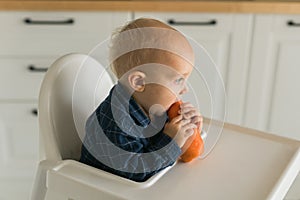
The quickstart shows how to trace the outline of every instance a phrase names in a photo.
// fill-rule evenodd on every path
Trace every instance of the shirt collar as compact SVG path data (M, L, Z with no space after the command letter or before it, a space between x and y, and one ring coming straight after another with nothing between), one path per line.
M149 118L144 112L140 106L135 100L132 95L128 93L128 92L125 87L119 81L115 87L116 92L120 95L118 95L121 99L122 97L123 102L129 101L127 100L129 99L125 97L127 97L130 95L129 102L129 114L136 124L145 128L146 127L150 124L150 120Z

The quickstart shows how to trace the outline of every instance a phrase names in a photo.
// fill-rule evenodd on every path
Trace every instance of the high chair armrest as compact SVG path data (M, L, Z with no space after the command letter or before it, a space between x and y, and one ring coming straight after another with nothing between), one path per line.
M97 193L106 196L102 199L124 199L120 196L111 190L118 191L127 190L130 188L134 189L150 187L152 185L164 174L176 164L167 168L163 170L144 182L137 182L124 178L118 176L107 172L84 164L74 160L64 160L59 163L47 172L46 185L47 191L55 190L57 194L67 194L80 195L76 198L82 199L78 197L81 196L84 200L84 195L88 190L88 195L90 198L90 193ZM49 199L53 199L54 197L49 197ZM69 196L66 198L70 198Z
M38 166L39 166L35 175L35 180L31 194L31 200L40 200L45 198L45 195L47 190L46 183L47 179L46 175L49 169L50 169L58 165L59 162L57 161L48 160L44 160L40 162L39 162Z
M107 184L107 183L111 184L115 186L121 185L126 186L142 188L148 187L152 185L157 181L159 180L161 176L162 176L173 167L176 163L175 163L171 166L161 171L150 178L147 181L143 182L138 182L127 179L110 173L90 166L74 160L64 160L50 170L49 170L48 174L51 173L55 173L60 174L66 177L69 177L75 180L87 183L88 184L99 184L100 181L98 180L100 179Z

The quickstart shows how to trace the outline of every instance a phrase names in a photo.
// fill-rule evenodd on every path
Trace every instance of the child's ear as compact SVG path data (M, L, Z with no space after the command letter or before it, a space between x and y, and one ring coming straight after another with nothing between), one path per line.
M132 89L138 92L140 92L144 91L145 85L145 77L146 77L145 73L144 73L140 71L134 71L130 73L128 77L128 81Z

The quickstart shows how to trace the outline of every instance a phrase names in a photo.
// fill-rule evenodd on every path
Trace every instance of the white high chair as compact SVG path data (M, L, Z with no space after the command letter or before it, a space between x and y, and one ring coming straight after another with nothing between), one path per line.
M99 63L90 57L78 54L70 54L60 58L51 66L46 74L42 85L39 100L39 110L40 140L40 162L32 195L32 199L40 200L45 198L46 193L49 196L46 184L48 170L56 166L66 163L78 164L82 167L84 166L76 161L80 158L81 140L76 129L74 121L74 114L72 111L72 105L76 112L82 114L81 118L86 118L91 114L94 109L93 105L98 104L108 93L113 84L112 80L109 75ZM79 101L73 102L73 96L75 82L79 84L76 89L80 90L82 97ZM100 82L98 83L98 75L104 72ZM101 84L101 91L98 87L95 83Z
M102 65L92 58L86 55L78 54L69 54L58 59L49 69L46 74L40 90L39 103L38 112L39 110L40 146L40 161L32 193L31 200L53 199L57 200L62 199L70 199L79 195L83 197L92 198L85 188L92 183L96 176L95 183L101 183L100 179L109 183L109 181L127 185L146 186L152 184L169 169L164 170L144 183L140 184L83 164L79 162L81 147L83 135L85 122L88 117L95 109L98 104L107 96L109 91L113 85L113 81ZM102 191L100 186L95 199L99 199L99 194L104 200L116 199L115 195L106 194L108 191ZM77 186L65 184L64 181L71 182ZM76 181L75 179L81 179Z

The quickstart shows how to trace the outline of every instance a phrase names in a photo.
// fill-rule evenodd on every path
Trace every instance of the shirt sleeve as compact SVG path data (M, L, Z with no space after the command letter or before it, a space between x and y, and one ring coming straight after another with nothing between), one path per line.
M131 153L125 154L120 154L116 160L121 160L123 164L123 171L140 172L138 173L133 173L129 175L134 181L137 178L143 177L143 179L137 181L142 181L146 179L160 171L165 168L172 165L177 160L181 153L181 149L174 140L167 135L162 132L159 132L154 136L148 139L140 139L129 136L125 133L116 133L110 138L112 142L122 149ZM112 134L106 133L108 135Z
M170 137L166 134L161 131L155 135L149 138L149 142L147 147L144 148L146 148L150 151L155 151L162 148L166 146L170 143L175 143L178 147L180 149L176 142Z

